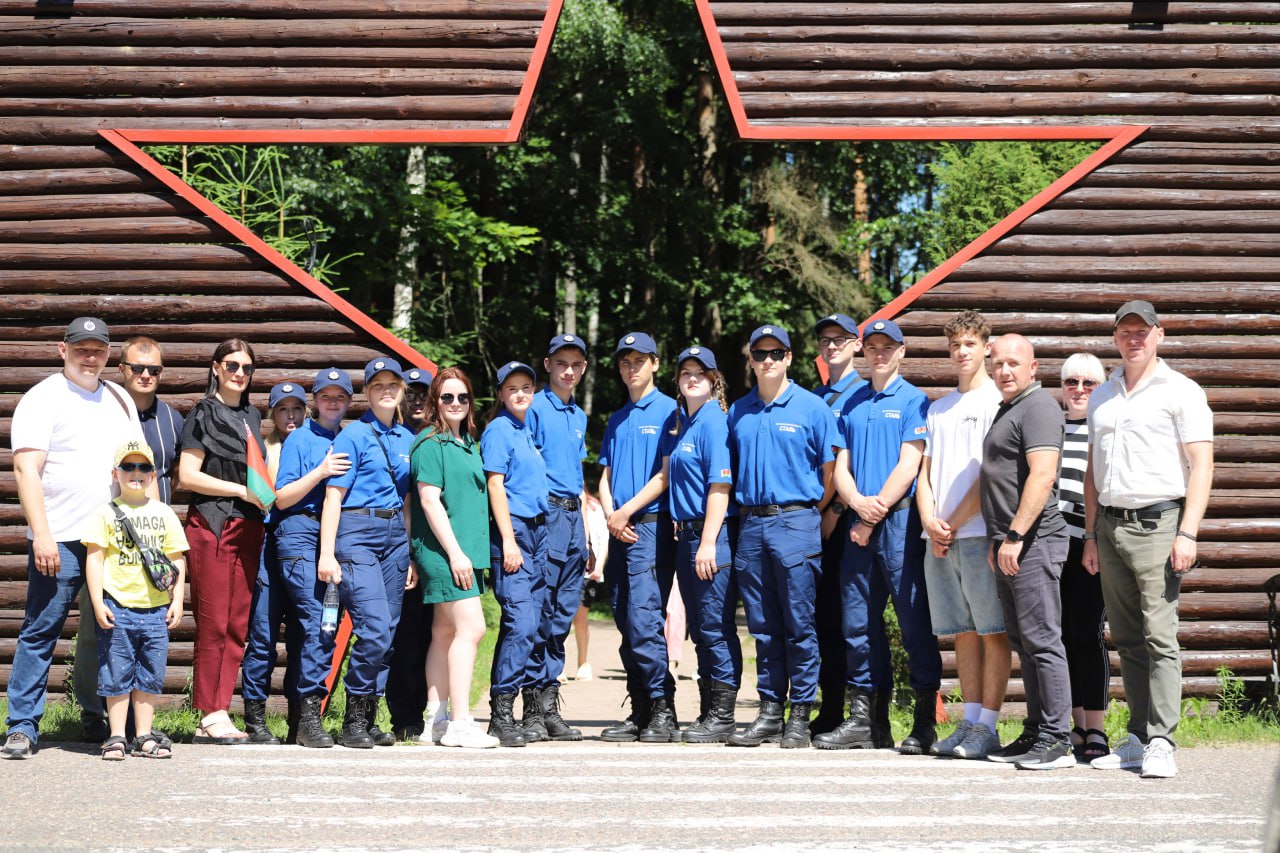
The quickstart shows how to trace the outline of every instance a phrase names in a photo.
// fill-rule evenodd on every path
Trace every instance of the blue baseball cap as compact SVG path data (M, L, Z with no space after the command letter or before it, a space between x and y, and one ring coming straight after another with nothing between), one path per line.
M698 346L692 346L682 351L679 355L676 362L677 368L685 361L689 359L695 360L702 365L704 369L718 370L718 368L714 354L710 349Z
M272 387L269 393L269 408L273 409L285 400L291 398L298 400L302 405L306 405L305 391L300 384L291 382L283 382Z
M365 366L364 375L364 381L367 385L375 375L380 372L390 372L398 378L404 381L404 373L400 365L396 360L386 357L380 357L372 360Z
M408 385L420 385L429 387L434 380L434 376L429 370L415 367L410 369L404 373L404 377Z
M859 336L859 329L857 323L846 314L836 313L823 318L816 323L814 327L815 333L820 333L825 326L832 325L837 326L846 332L855 336Z
M312 389L313 396L330 387L338 387L351 397L354 393L352 382L347 372L336 367L328 367L317 372Z
M884 335L899 344L904 343L905 339L899 326L892 320L883 319L873 321L867 324L862 336L864 340L868 337L874 334L879 334Z
M582 350L585 356L588 351L586 342L581 338L575 335L566 333L554 336L550 341L547 356L552 355L559 350L565 347L576 347Z
M764 325L753 331L750 337L749 346L754 347L758 340L765 337L772 337L780 341L785 349L790 350L791 344L788 333L779 326L771 325Z
M626 333L619 341L613 355L618 355L625 351L630 350L643 354L657 354L656 342L649 334L639 331Z
M496 384L499 388L511 374L521 372L527 374L532 380L536 381L537 377L535 370L529 365L516 361L512 361L505 364L498 369L496 377Z

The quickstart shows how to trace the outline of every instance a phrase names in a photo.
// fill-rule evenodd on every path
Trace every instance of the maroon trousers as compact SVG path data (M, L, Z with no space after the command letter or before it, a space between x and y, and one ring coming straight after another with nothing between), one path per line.
M193 510L188 516L185 531L189 546L187 557L196 630L193 667L194 707L205 714L229 708L242 658L248 629L252 592L258 574L264 533L262 521L239 518L227 519L220 536L215 535L202 515Z

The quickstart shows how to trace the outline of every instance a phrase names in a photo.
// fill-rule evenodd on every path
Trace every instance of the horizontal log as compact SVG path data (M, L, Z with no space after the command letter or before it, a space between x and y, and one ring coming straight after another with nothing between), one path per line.
M1183 592L1243 592L1262 593L1264 584L1273 577L1280 575L1280 567L1273 566L1260 568L1199 568L1188 574L1183 581L1182 588Z
M1272 664L1269 650L1243 650L1204 651L1185 651L1180 654L1183 677L1199 677L1216 676L1221 667L1227 667L1236 677L1256 677L1270 675ZM956 678L956 656L954 651L942 651L941 655L944 678ZM1109 670L1115 677L1121 673L1119 654L1113 651L1109 655ZM1020 679L1022 674L1018 655L1011 655L1012 677ZM177 663L171 656L171 665Z
M1168 364L1201 384L1275 387L1280 386L1280 361L1261 359L1221 359L1210 361L1170 359ZM938 358L916 358L903 361L902 374L915 384L923 386L945 385L954 382L954 369L949 360ZM1038 378L1047 383L1056 382L1064 359L1047 357L1039 360Z
M1149 189L1228 189L1273 190L1280 189L1280 166L1232 165L1217 165L1210 168L1199 168L1173 164L1111 164L1107 163L1093 171L1079 182L1082 188L1118 187Z
M223 0L185 0L179 5L161 0L75 0L74 4L56 5L38 3L40 14L46 17L113 17L122 15L163 18L222 17L323 19L347 16L366 19L401 18L493 18L542 20L549 4L544 0L374 0ZM32 0L0 0L0 15L29 15L38 4Z
M326 68L225 67L213 72L207 67L88 66L64 67L10 65L0 69L0 90L8 97L31 95L67 97L73 95L100 97L111 95L187 97L202 95L246 95L291 94L314 95L454 95L518 92L526 74L521 70L483 69L379 68L375 73L366 68Z
M1246 146L1230 144L1214 144L1140 142L1119 152L1107 161L1112 164L1150 163L1213 165L1280 165L1280 145L1258 145Z
M363 345L329 344L319 348L314 342L293 344L259 341L250 341L254 348L256 366L291 366L321 368L337 363L360 366L379 356L379 351ZM163 378L166 389L170 388L170 381L181 383L186 381L187 373L193 371L204 378L217 342L199 343L183 341L162 343L163 355L166 368ZM0 363L21 367L42 366L54 371L61 368L62 362L57 356L57 351L46 342L0 342Z
M1259 358L1280 357L1280 335L1217 335L1169 335L1160 345L1160 356L1169 359ZM1037 357L1065 357L1077 352L1090 352L1114 367L1119 367L1119 354L1111 334L1070 336L1037 333L1021 332L1027 336L1034 348ZM939 334L922 337L907 335L906 343L908 357L944 357L948 352L947 339ZM1055 380L1046 384L1058 385ZM1015 328L1008 331L1022 331Z
M0 257L0 268L64 268L71 267L88 269L109 268L149 269L179 267L198 269L250 270L266 268L266 262L252 250L241 246L181 245L144 245L123 243L81 244L68 242L56 246L34 243L8 243Z
M350 118L338 119L295 118L287 119L149 117L130 118L129 127L135 129L185 130L202 132L224 130L270 132L279 130L306 131L328 134L337 131L368 131L397 132L505 130L510 120L481 119L466 121L456 119L397 121ZM21 118L0 116L0 143L57 144L89 143L98 139L101 131L120 128L120 117L25 117ZM290 141L297 143L306 142L295 137Z
M1280 468L1263 463L1256 464L1215 461L1213 487L1221 489L1235 489L1270 488L1280 481Z
M0 113L15 121L25 116L56 116L70 113L86 117L110 116L117 119L207 116L211 118L233 119L242 117L357 118L384 120L465 120L510 118L515 107L515 93L501 94L364 97L346 96L264 96L252 95L193 97L153 97L86 99L66 98L0 98Z
M1251 210L1272 211L1280 204L1280 191L1260 189L1200 190L1156 188L1094 188L1075 186L1054 200L1045 210L1085 208L1092 210L1126 210L1137 209L1140 216L1147 211L1165 208L1183 210Z
M187 215L195 212L195 208L176 195L157 193L113 193L107 194L40 194L13 196L0 196L0 220L31 220L78 217Z
M28 195L36 193L94 189L109 190L140 190L160 187L155 180L139 172L117 168L56 168L33 170L12 170L0 171L0 194L11 195Z
M132 163L120 152L105 145L97 146L35 146L13 145L0 146L0 170L57 167L101 168L116 166L130 167Z
M1263 518L1280 516L1280 489L1216 489L1211 492L1208 514L1212 517L1242 517ZM1221 416L1215 415L1215 424L1221 420Z
M1110 209L1060 208L1040 211L1018 225L1014 235L1025 239L1031 235L1099 235L1112 236L1146 234L1167 236L1211 232L1220 236L1254 232L1273 233L1280 229L1280 209L1198 210Z
M1124 27L1016 25L967 26L933 19L915 26L906 25L826 26L817 23L796 25L791 21L765 26L730 26L718 23L717 30L725 43L754 42L775 46L800 43L895 43L899 45L1010 42L1051 44L1146 43L1175 43L1274 44L1279 37L1273 27L1250 25L1219 26L1215 24L1187 24L1158 31L1130 30Z
M222 228L206 217L135 217L121 216L108 219L51 219L31 221L0 221L0 241L63 243L72 238L79 242L135 242L140 243L170 241L193 242L233 241L232 237Z
M1174 288L1185 282L1203 282L1232 281L1255 282L1280 280L1280 258L1186 257L1153 254L1140 259L1117 258L1108 256L1044 257L1028 254L1016 258L980 256L964 264L951 274L949 281L972 281L983 278L1017 281L1078 281L1082 282L1143 281L1171 282ZM1215 297L1215 304L1206 307L1222 310Z
M231 337L238 337L251 341L350 343L368 340L367 334L341 322L281 322L265 321L245 323L186 323L171 325L160 323L139 323L124 320L110 323L111 334L122 341L127 337L143 334L154 337L164 349L169 342L179 341L216 343ZM51 348L65 331L65 326L11 326L0 324L0 340L48 341ZM228 292L253 293L256 287L265 291L268 281L248 278L258 273L236 273L245 277L241 286L230 284ZM0 414L13 414L4 396L0 394Z
M1207 542L1198 544L1197 555L1208 566L1230 566L1240 568L1269 566L1275 563L1276 547L1274 543L1242 542L1223 543L1219 542Z
M9 18L0 20L0 45L166 45L259 46L280 44L322 46L432 46L507 47L533 44L541 28L541 20L408 19L364 20L351 18L305 19L195 19L170 20L124 17L100 18L83 17L65 20ZM1251 27L1241 27L1242 32L1221 40L1232 42L1257 41Z
M302 292L300 286L277 273L269 271L212 270L208 271L171 269L142 272L126 268L103 270L48 270L36 269L0 270L0 295L28 294L34 298L40 294L84 294L89 293L134 295L147 294L254 294L297 295ZM36 326L23 333L21 328L0 326L0 340L21 339L55 341L63 334L54 327ZM136 325L139 334L146 334L151 325ZM0 232L7 226L0 222Z
M1029 335L1110 337L1114 324L1114 314L1110 311L1084 313L1076 311L1055 311L1028 313L1017 312L983 311L983 316L991 326L995 335L1013 331ZM1280 328L1280 315L1269 313L1203 313L1187 314L1163 312L1160 319L1169 341L1182 334L1226 334L1235 335L1271 332ZM954 311L912 310L894 319L908 336L941 335L946 323L956 315Z
M1206 518L1201 525L1199 535L1203 541L1280 541L1280 518Z
M13 295L5 298L6 317L11 320L26 319L46 323L57 317L68 322L78 316L88 315L99 316L110 324L146 317L159 323L170 321L226 321L230 323L245 323L257 316L271 316L278 319L320 320L333 321L337 315L335 309L318 299L310 296L260 296L248 295L231 301L219 296L195 296L175 297L102 295L95 297L68 295L52 300L42 297L29 297Z
M1096 273L1105 283L1090 281L1064 282L1061 276L1051 276L1044 259L1037 259L1030 269L1017 270L1014 263L985 263L985 269L994 273L988 281L953 279L920 295L913 304L921 308L959 310L976 307L997 311L1014 309L1055 311L1081 308L1083 302L1099 311L1113 311L1129 299L1145 299L1152 302L1163 314L1209 307L1217 311L1270 312L1280 294L1280 283L1258 284L1230 281L1146 284L1141 282L1161 280L1155 274L1128 281L1121 278L1121 270L1130 265L1117 258L1098 258L1112 262ZM1067 275L1085 273L1084 266L1072 258L1059 258ZM1013 274L1044 277L1032 284L1009 279ZM963 265L960 270L985 259L980 258ZM1212 294L1212 302L1207 304L1206 294ZM993 258L997 262L1010 261L1006 258Z
M822 3L714 2L713 9L717 25L723 27L766 24L793 26L801 24L852 27L926 25L1036 25L1041 27L1062 24L1128 24L1134 22L1159 22L1164 24L1203 23L1230 21L1277 22L1280 15L1272 4L1257 2L1247 3L1179 2L1158 4L1158 8L1140 8L1137 4L1120 2L1042 3L993 2L987 3Z
M224 69L241 67L370 68L439 68L527 70L532 56L532 47L439 48L397 47L249 47L153 46L38 46L9 47L6 51L7 60L17 65L72 66L124 65L129 66L209 66ZM1242 46L1228 51L1237 67L1249 65L1254 46Z

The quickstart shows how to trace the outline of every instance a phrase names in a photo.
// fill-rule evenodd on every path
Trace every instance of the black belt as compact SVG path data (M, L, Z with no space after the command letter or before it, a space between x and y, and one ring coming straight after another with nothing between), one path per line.
M912 504L914 496L905 496L888 509L886 514L894 513L903 509L909 508Z
M314 520L319 520L319 515L314 512L298 511L300 512L287 513L281 520L284 518L299 516L308 518Z
M514 518L518 518L528 526L532 526L534 527L544 525L546 522L546 514L540 513L532 517L525 517L513 516Z
M692 519L685 521L676 521L676 528L678 532L682 532L691 530L696 531L701 531L705 523L705 516L700 518Z
M568 511L580 511L580 502L578 498L574 497L562 497L551 495L547 498L551 504Z
M660 517L660 513L646 513L637 516L633 516L630 520L630 524L639 524L652 523L658 521Z
M396 517L400 514L400 510L394 509L378 509L365 507L353 508L345 508L341 509L343 514L351 514L369 516L385 519L391 519Z
M766 517L814 508L815 503L791 503L793 504L780 505L774 504L754 506L741 506L739 514L760 517Z
M1176 509L1181 509L1183 505L1183 500L1160 501L1139 509L1128 509L1105 506L1101 507L1102 511L1111 517L1127 521L1157 520L1166 512Z

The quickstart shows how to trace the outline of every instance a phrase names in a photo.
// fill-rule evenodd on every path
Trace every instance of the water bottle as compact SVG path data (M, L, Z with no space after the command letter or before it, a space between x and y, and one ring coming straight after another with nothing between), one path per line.
M339 604L339 597L338 584L328 581L323 601L321 632L327 635L333 635L337 629Z

